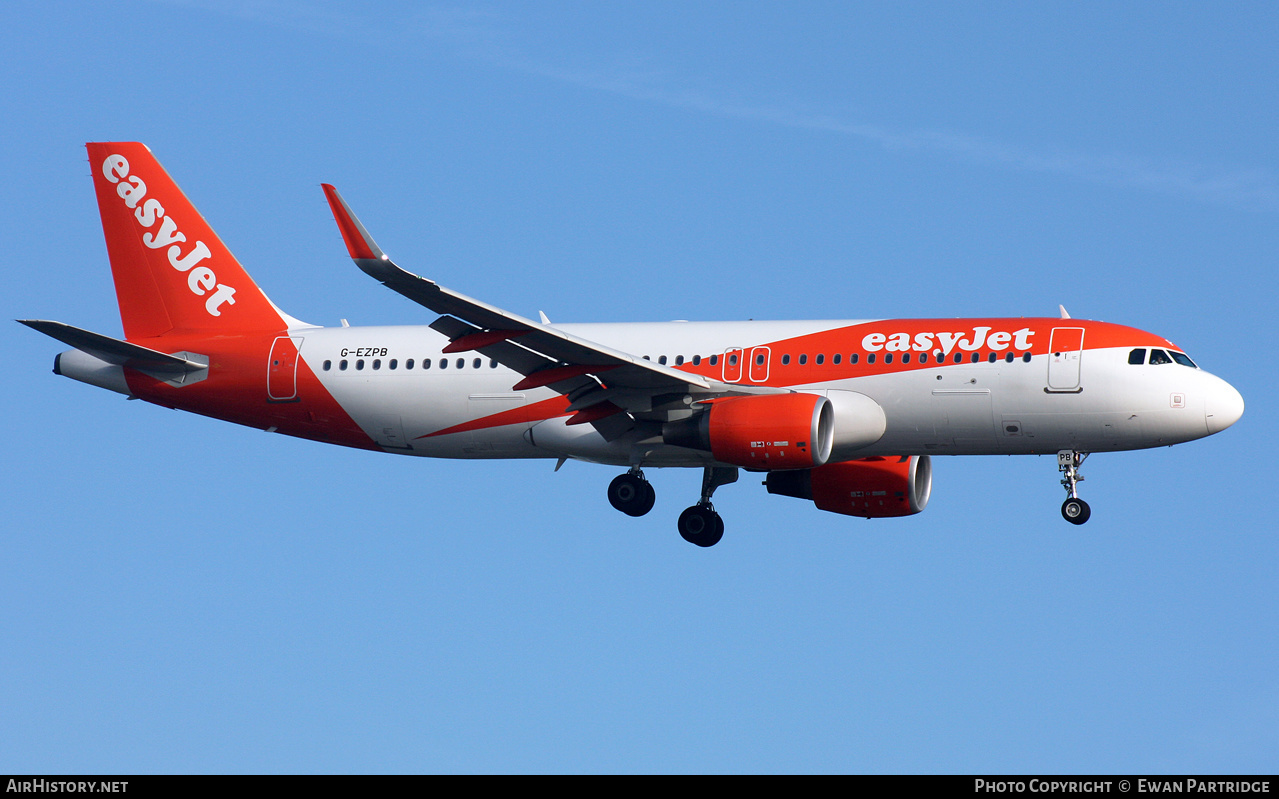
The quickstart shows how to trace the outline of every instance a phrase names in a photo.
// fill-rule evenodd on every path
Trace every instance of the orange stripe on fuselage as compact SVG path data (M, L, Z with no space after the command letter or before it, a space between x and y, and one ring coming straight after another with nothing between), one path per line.
M988 364L989 353L996 353L1001 364L1008 353L1048 355L1054 328L1084 328L1083 345L1085 350L1144 346L1179 349L1166 339L1135 328L1103 322L1054 318L996 318L988 319L893 319L862 323L774 341L743 345L740 379L733 385L763 385L780 388L811 385L922 369L973 366L972 353L979 354L979 364ZM568 399L560 396L482 417L430 433L419 438L473 431L519 423L533 423L567 415ZM724 352L701 354L699 366L687 362L673 369L721 381ZM769 347L769 380L757 383L749 380L751 352L754 347ZM867 356L874 352L876 363L867 363ZM956 351L963 355L961 362L953 362ZM857 364L849 363L851 354L858 354ZM716 365L709 365L710 355L718 356ZM885 363L885 354L893 354L892 363ZM910 354L910 362L902 363L902 355ZM833 355L840 354L840 364L833 363ZM784 355L790 355L790 364L782 364ZM943 362L937 363L936 353L942 352ZM817 355L823 355L823 364L816 364ZM805 365L798 362L801 355L807 356ZM907 350L899 349L907 341ZM1029 345L1016 349L1018 343Z
M556 396L547 399L472 420L417 437L419 439L515 424L536 422L568 414L569 400L564 396Z
M1002 319L923 319L883 320L827 330L787 339L742 345L739 384L789 387L947 366L972 365L971 355L977 353L980 363L987 363L991 351L1002 361L1007 354L1048 355L1053 328L1084 328L1084 350L1120 347L1156 346L1177 349L1170 341L1134 328L1102 322L1052 318L1006 318ZM723 353L701 354L701 363L696 366L686 362L675 369L721 381L724 373ZM768 380L758 383L750 380L752 348L769 347ZM710 354L718 356L716 365L709 364ZM954 354L960 352L963 361L955 363ZM875 363L867 363L869 354L875 354ZM893 354L892 363L884 363L887 354ZM857 363L849 363L852 354L858 355ZM902 355L910 355L909 363L902 363ZM938 351L944 356L941 364L936 359ZM1028 344L1023 349L1013 346L1018 343ZM806 364L799 363L801 356L806 356ZM832 362L838 353L841 363ZM824 363L815 363L820 354ZM789 364L782 362L789 355Z

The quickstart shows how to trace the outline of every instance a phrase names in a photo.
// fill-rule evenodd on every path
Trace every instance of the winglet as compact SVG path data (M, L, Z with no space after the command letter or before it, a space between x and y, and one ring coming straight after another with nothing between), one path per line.
M321 184L349 253L357 263L361 260L390 260L383 251L379 248L366 229L351 211L334 186L327 184Z

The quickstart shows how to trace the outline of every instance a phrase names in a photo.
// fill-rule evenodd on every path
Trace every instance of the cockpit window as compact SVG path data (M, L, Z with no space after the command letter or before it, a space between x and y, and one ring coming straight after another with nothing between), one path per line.
M1183 353L1175 351L1170 351L1170 354L1176 363L1193 368L1198 368L1196 364L1187 356Z
M1157 349L1152 349L1149 361L1150 365L1156 365L1169 364L1173 362L1172 360L1165 351Z
M1128 362L1131 365L1144 365L1146 354L1146 348L1138 348L1130 351Z

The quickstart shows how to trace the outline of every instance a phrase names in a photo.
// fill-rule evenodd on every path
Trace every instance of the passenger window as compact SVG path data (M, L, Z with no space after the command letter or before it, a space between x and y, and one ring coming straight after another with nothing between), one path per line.
M788 353L782 356L782 361L781 361L783 365L789 365L790 363L791 357Z
M822 365L824 362L824 354L819 354L815 356L815 363L818 365Z
M406 359L405 366L406 370L412 370L414 367L414 359Z
M1014 355L1011 351L1005 355L1005 363L1012 363L1014 359Z
M902 357L902 364L909 364L911 361L911 357L910 353L905 353Z
M388 366L392 370L396 370L398 365L398 359L391 359Z
M849 364L857 364L859 360L859 354L855 353L850 355Z
M375 370L380 370L381 366L381 359L375 359L372 363L372 368Z
M457 358L456 361L456 367L459 369L464 368L465 364L465 358Z
M344 359L339 362L339 370L345 371L348 367L348 361Z
M491 359L489 365L491 369L495 369L498 365L498 363L495 359Z
M1032 353L1028 352L1022 355L1022 360L1026 363L1030 363L1032 360Z
M658 359L658 363L664 366L667 362L667 356L663 355L661 355Z
M975 352L971 354L971 362L975 364L980 361L980 357L979 353Z
M1144 365L1146 354L1146 348L1138 348L1130 351L1128 359L1128 363L1131 365Z
M700 355L694 355L692 359L692 364L695 366L699 366L701 362Z
M885 364L893 364L893 354L888 352L885 356L884 361Z
M765 362L765 355L761 353L756 355L755 360L756 365L763 365Z
M1160 365L1172 363L1171 359L1165 351L1158 349L1152 349L1150 355L1149 365Z
M953 357L953 361L957 364L962 362L962 353L956 352ZM974 353L974 361L977 359Z
M718 361L718 355L711 355L709 361L710 365L713 366L717 365Z
M684 364L684 356L678 354L675 359L675 366L679 366Z
M363 359L358 359L356 362L356 370L363 370L365 363Z
M475 358L473 361L473 368L479 369L482 365L482 358Z
M735 352L729 356L728 364L734 366L738 364L738 356Z
M448 366L448 359L441 358L439 364L439 369L446 369Z
M841 362L842 354L837 353L832 356L832 365L839 365Z
M798 359L798 363L801 365L805 365L807 362L807 354L801 354Z
M331 370L332 364L332 360L325 360L323 364L323 371L327 371Z
M875 353L868 354L867 363L870 364L876 364L876 357L877 357Z

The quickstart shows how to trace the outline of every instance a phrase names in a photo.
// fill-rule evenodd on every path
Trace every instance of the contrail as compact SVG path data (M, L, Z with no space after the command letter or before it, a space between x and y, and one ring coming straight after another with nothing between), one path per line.
M812 113L793 106L727 99L728 94L669 87L685 83L662 69L628 69L616 66L595 71L564 68L530 57L516 44L517 34L506 19L486 10L435 6L413 12L391 24L303 0L155 0L234 16L262 24L340 37L361 46L393 49L398 55L450 55L583 88L720 117L845 136L893 152L915 152L1023 172L1056 175L1081 182L1145 191L1189 200L1273 213L1279 210L1279 187L1265 169L1227 171L1195 163L1163 161L1124 154L1098 155L1062 150L1040 151L986 137L936 129L906 129L845 119L833 114Z

